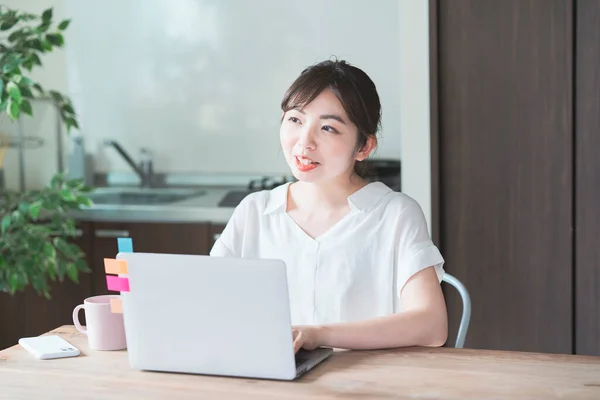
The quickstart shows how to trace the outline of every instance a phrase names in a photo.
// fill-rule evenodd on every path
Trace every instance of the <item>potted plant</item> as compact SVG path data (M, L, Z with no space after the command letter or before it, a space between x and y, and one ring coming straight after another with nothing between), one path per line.
M89 271L82 250L71 240L77 236L76 222L71 216L71 212L92 203L86 194L91 191L81 180L67 180L63 172L58 172L44 189L19 192L3 191L0 195L0 292L16 293L30 285L38 294L51 298L49 281L63 281L65 277L77 283L79 273ZM70 98L54 90L46 90L29 76L32 69L42 66L42 56L64 45L63 31L69 26L69 19L54 24L52 8L45 10L40 16L0 6L0 113L6 113L13 122L24 115L33 115L31 99L45 97L50 98L58 109L68 131L79 126Z

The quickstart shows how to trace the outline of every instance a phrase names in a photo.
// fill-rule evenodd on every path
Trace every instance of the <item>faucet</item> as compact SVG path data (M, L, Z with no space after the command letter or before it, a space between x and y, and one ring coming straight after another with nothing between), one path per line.
M140 178L141 182L141 187L147 188L148 187L152 187L153 169L153 165L150 153L146 148L141 148L142 160L138 166L132 158L119 143L113 140L105 140L103 145L114 147L115 149L132 168Z

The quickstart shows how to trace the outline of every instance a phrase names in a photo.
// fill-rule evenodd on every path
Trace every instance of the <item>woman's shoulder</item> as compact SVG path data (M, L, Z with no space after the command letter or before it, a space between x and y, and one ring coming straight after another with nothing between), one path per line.
M261 214L285 205L288 184L284 184L273 189L256 191L249 194L245 197L242 200L236 208L236 212L251 213L259 213Z
M366 191L365 193L359 193L359 197L356 199L365 205L370 205L374 206L373 209L379 209L390 213L421 212L421 207L417 201L412 197L404 192L394 191L382 182L373 182L365 187Z
M390 195L388 201L387 207L395 209L397 211L414 211L421 208L420 204L412 197L406 193L393 191Z

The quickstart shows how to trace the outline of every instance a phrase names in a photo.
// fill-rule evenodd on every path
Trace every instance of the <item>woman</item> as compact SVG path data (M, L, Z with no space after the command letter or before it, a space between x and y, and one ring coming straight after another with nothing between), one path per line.
M430 238L423 213L419 205L407 195L393 191L381 182L368 182L364 179L362 163L376 147L381 115L380 101L374 83L363 71L343 61L325 61L304 70L287 91L281 104L283 112L280 133L282 150L297 182L284 184L272 190L253 193L240 203L211 251L212 256L282 259L287 267L295 351L301 348L309 350L321 346L352 349L376 349L409 346L442 346L447 339L447 313L440 285L444 260Z

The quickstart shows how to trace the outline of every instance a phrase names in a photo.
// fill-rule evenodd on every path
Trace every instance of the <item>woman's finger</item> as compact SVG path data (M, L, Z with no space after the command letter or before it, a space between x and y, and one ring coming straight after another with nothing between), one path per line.
M296 330L293 331L294 343L293 341L294 349L294 353L297 353L298 351L302 346L303 338L302 331Z

